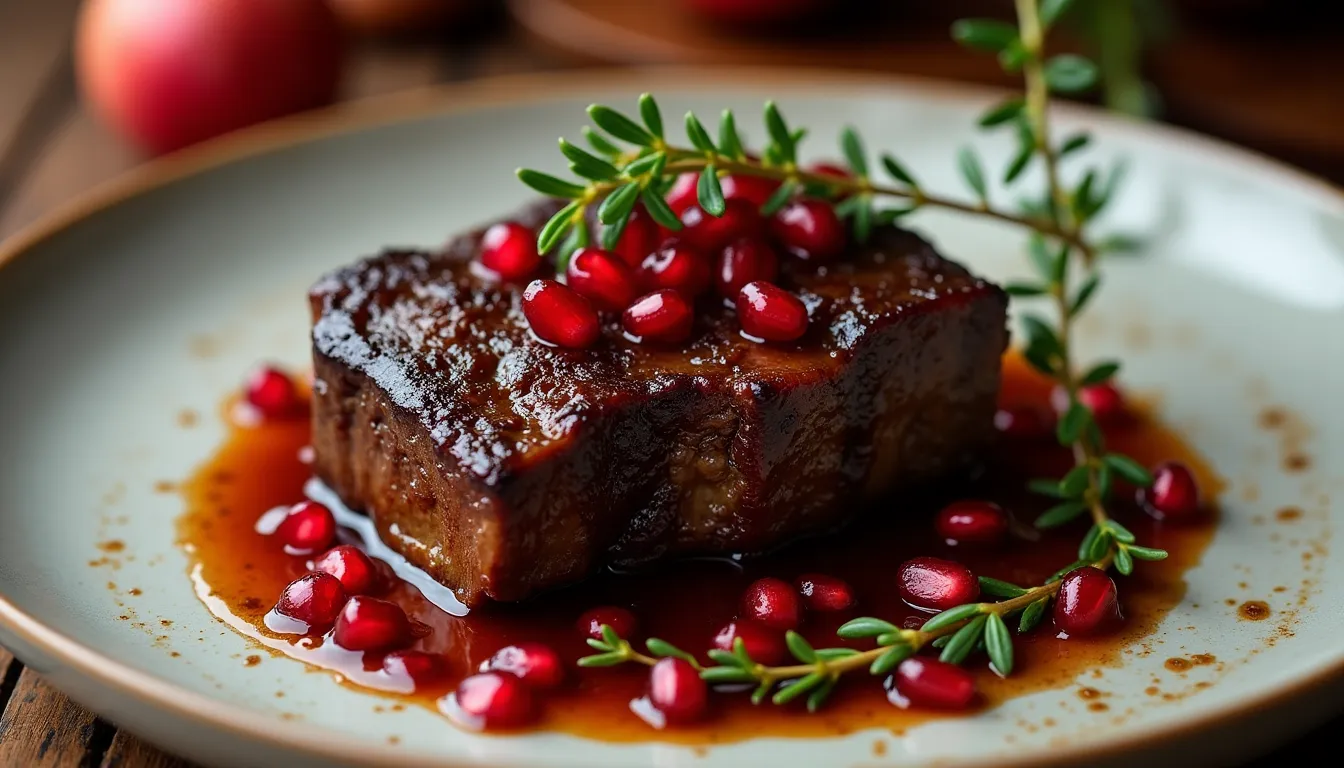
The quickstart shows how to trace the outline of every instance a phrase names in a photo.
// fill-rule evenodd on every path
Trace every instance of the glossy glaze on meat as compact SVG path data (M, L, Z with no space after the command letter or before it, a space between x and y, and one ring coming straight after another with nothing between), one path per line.
M764 552L796 538L831 530L858 513L902 514L889 493L954 472L969 463L990 437L1004 346L1006 298L1000 289L937 255L927 243L905 230L885 228L830 269L790 272L785 281L807 304L812 322L797 343L762 345L740 337L733 312L709 299L699 310L692 340L681 349L642 346L623 339L613 317L593 350L567 350L544 345L529 334L519 304L522 285L498 284L470 266L481 231L455 238L441 252L389 251L322 278L310 292L315 365L314 438L316 473L352 507L368 512L386 541L450 588L468 605L518 600L577 580L605 565L629 566L680 555ZM534 226L554 208L543 203L515 218Z

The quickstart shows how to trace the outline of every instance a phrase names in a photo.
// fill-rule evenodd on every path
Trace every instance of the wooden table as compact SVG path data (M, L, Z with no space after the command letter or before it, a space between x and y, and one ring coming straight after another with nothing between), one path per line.
M0 238L6 237L68 199L144 160L97 122L77 97L70 62L70 33L78 0L0 0ZM0 648L0 766L96 766L124 768L166 768L186 765L78 706ZM361 45L355 50L345 95L353 99L431 83L452 81L492 74L555 68L573 63L552 48L536 44L522 32L505 24L498 30L462 43L437 44ZM1299 763L1334 746L1333 732L1344 725L1344 717L1257 764L1268 765ZM1339 169L1326 162L1315 170L1339 178ZM1229 93L1228 98L1249 98L1248 94Z

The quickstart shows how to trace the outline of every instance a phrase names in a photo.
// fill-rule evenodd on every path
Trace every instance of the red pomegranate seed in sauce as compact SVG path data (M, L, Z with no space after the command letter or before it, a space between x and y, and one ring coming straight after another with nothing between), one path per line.
M576 348L587 348L596 342L600 333L600 322L597 312L588 301L572 289L554 280L539 279L531 282L525 290L522 299L522 309L532 331L541 340L561 347Z
M736 306L739 322L743 333L755 340L783 342L796 340L806 333L808 322L807 308L798 297L771 283L763 281L754 281L743 286L737 295Z
M707 290L712 278L708 260L700 251L677 241L670 241L646 257L640 268L640 276L643 283L649 290L670 289L678 291L689 300L693 300Z
M334 637L336 644L348 650L361 651L387 650L408 644L414 639L411 623L403 610L395 604L372 597L361 596L351 598L340 612L335 624Z
M665 199L671 209L679 216L687 209L698 204L698 173L684 173L679 175L671 188L666 195Z
M777 630L796 629L801 621L801 601L799 595L791 585L779 578L761 578L749 585L742 598L742 615Z
M704 212L697 204L687 208L680 216L684 228L677 235L683 242L704 253L715 253L738 238L760 238L766 234L766 226L757 206L743 199L728 199L726 203L724 215L716 217Z
M481 240L479 259L480 264L506 280L519 280L532 275L539 267L542 259L536 248L536 240L533 231L514 222L506 222L493 225L486 230Z
M771 228L775 238L783 244L789 252L810 263L823 264L831 262L843 252L846 241L846 229L829 202L810 198L805 198L788 203L775 214L771 221Z
M743 174L725 176L720 179L720 186L726 200L740 200L750 204L758 209L778 190L779 182L771 179ZM691 207L698 205L698 173L686 173L679 176L666 197L669 206L678 216Z
M914 607L931 611L943 611L962 604L975 601L979 595L979 582L972 572L962 564L953 561L931 557L917 557L902 564L898 570L898 591L903 600Z
M442 656L415 650L401 650L387 654L383 660L383 671L394 678L410 681L415 689L431 685L444 679L449 671L446 661Z
M611 311L621 311L639 295L638 284L635 274L622 258L614 253L594 248L581 248L573 254L567 267L566 277L568 286L592 303L598 310Z
M623 315L623 327L629 335L640 341L669 344L682 343L691 333L694 317L693 307L679 290L663 289L641 297L627 308Z
M857 602L852 588L849 583L837 577L824 574L806 574L797 578L795 583L806 607L811 610L823 612L840 612L852 608Z
M1120 389L1111 382L1102 383L1083 387L1078 390L1078 401L1091 410L1098 424L1106 427L1125 422L1131 415L1126 399ZM1062 414L1069 408L1069 401L1067 391L1057 386L1051 393L1051 402L1057 412Z
M337 527L334 515L325 505L312 501L303 501L291 507L285 517L277 527L275 533L283 543L288 554L295 555L309 555L328 548L335 539Z
M729 651L733 650L736 639L741 638L748 654L755 662L769 666L781 664L787 659L788 653L782 632L751 619L740 619L725 625L713 638L713 647Z
M995 428L1006 437L1019 440L1034 440L1053 438L1055 428L1052 418L1041 409L1027 406L1012 406L998 409L994 417Z
M1176 521L1190 518L1200 510L1200 496L1198 484L1191 470L1183 464L1176 462L1165 462L1155 467L1152 472L1154 480L1151 488L1138 490L1138 500L1142 507L1155 519Z
M1054 605L1053 615L1056 627L1071 636L1085 636L1103 630L1120 619L1117 588L1113 580L1101 570L1086 565L1069 572L1062 580Z
M651 668L649 680L649 702L661 712L671 724L691 723L702 718L708 708L708 687L693 666L683 659L670 657L661 659Z
M254 371L246 381L244 394L245 398L265 419L278 419L293 415L303 410L304 404L299 395L299 390L291 376L276 367L262 366Z
M656 249L661 238L659 227L641 206L636 206L628 220L626 227L613 250L628 267L637 268L648 254Z
M539 688L551 688L559 685L564 680L564 666L558 654L547 645L537 642L523 642L501 648L488 660L482 664L481 671L497 671L510 673L529 685Z
M506 673L492 671L477 674L463 679L450 697L450 702L444 710L463 726L478 730L493 730L517 728L530 723L537 714L532 689L516 677Z
M778 276L778 259L772 247L763 240L751 238L741 238L726 246L720 251L717 272L715 276L718 290L721 296L730 300L735 299L742 287L748 283L758 281L772 282Z
M381 577L371 558L353 545L340 545L328 551L314 561L312 570L329 574L339 579L347 595L364 595L379 591Z
M581 615L577 623L577 628L582 637L603 640L601 625L609 625L619 636L628 640L633 639L638 629L638 621L635 615L627 609L615 606L600 606L589 610Z
M282 592L275 608L276 613L306 624L309 634L321 633L333 625L348 599L338 579L328 574L313 572L304 575L287 585Z
M1009 526L1008 514L998 505L988 501L976 500L960 500L946 506L940 510L935 520L936 531L950 544L965 543L992 543L1000 541L1006 536Z
M886 683L889 701L902 707L912 706L942 709L963 709L971 705L976 696L974 681L970 673L960 667L934 659L915 657L903 661Z

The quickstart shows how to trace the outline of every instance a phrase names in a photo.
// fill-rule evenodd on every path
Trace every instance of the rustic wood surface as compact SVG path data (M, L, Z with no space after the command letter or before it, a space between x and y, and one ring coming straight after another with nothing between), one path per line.
M70 62L70 33L78 0L0 0L0 238L4 238L75 196L145 160L101 125L78 98ZM1310 98L1299 99L1244 59L1225 59L1229 46L1204 43L1210 54L1189 68L1200 73L1199 99L1182 103L1181 121L1213 131L1244 102L1274 104L1273 115L1227 127L1225 134L1337 179L1344 178L1344 163L1331 139L1340 137L1339 120L1321 121L1322 113L1337 114L1343 103L1336 68L1332 73L1313 68ZM105 768L180 768L188 764L158 750L67 699L0 648L0 766L101 766ZM585 62L519 28L502 23L466 40L359 44L353 54L344 96L354 98L428 84L509 72L551 69ZM910 56L904 69L923 74L980 79L984 76L934 42L921 42L928 56ZM1333 732L1344 726L1344 717L1255 764L1266 766L1301 762L1334 748ZM1299 43L1273 48L1282 56L1299 56L1304 63L1340 62L1338 46L1313 47ZM1230 69L1248 78L1249 86L1264 90L1260 95L1228 85L1221 100L1205 78ZM906 33L911 40L933 41L944 33L941 21L923 33ZM1316 104L1323 83L1334 89L1334 99ZM1275 66L1291 67L1278 59Z

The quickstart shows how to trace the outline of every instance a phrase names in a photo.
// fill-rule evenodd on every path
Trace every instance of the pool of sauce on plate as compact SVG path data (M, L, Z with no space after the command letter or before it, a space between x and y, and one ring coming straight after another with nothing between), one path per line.
M742 562L724 559L681 562L638 573L603 573L577 586L517 605L493 607L456 618L439 609L406 583L387 596L433 630L414 646L450 658L451 678L431 690L407 692L381 673L381 655L350 652L318 639L276 635L263 622L285 584L305 572L304 558L286 556L279 544L253 530L258 517L268 509L300 500L311 470L299 457L309 441L309 425L301 419L257 426L234 426L215 456L181 487L188 503L178 533L193 562L190 572L198 594L216 616L272 651L336 673L341 682L437 710L438 700L502 646L526 640L547 642L570 661L590 652L575 629L576 618L589 607L623 605L640 616L642 637L657 636L693 652L709 648L717 630L734 616L741 593L752 580L769 575L790 580L805 572L825 572L852 583L860 600L856 611L840 616L811 614L801 631L817 647L838 645L834 628L855 615L873 615L900 624L925 617L900 601L893 582L898 564L919 554L957 559L980 574L1024 584L1038 583L1074 559L1086 522L1038 535L1029 524L1050 502L1023 490L1028 478L1059 477L1070 465L1069 454L1051 441L1004 441L987 457L983 473L942 490L892 498L887 515L878 513L834 535L800 542L770 557ZM631 712L631 702L645 694L646 669L632 664L614 668L572 671L564 688L540 697L543 713L535 727L609 741L669 741L706 744L765 737L831 736L876 727L899 731L924 720L953 714L899 709L887 701L881 681L859 672L846 676L823 711L810 715L801 707L752 706L745 694L714 695L712 716L697 726L656 731ZM1216 511L1184 525L1156 524L1136 506L1131 489L1119 488L1111 512L1137 535L1141 544L1170 550L1168 560L1138 564L1132 577L1117 577L1126 620L1119 630L1105 637L1058 639L1048 617L1036 631L1016 639L1016 670L1007 680L995 676L980 655L973 663L984 708L1016 696L1071 684L1083 671L1118 663L1127 648L1150 633L1185 593L1184 572L1199 562L1214 533ZM932 531L931 516L946 500L975 497L997 501L1015 515L1017 533L1004 545L987 549L947 545ZM1211 470L1177 434L1141 410L1131 423L1108 431L1108 445L1150 466L1164 460L1181 460L1193 469L1208 499L1221 487ZM1005 361L1002 404L1046 404L1050 385L1011 355Z

